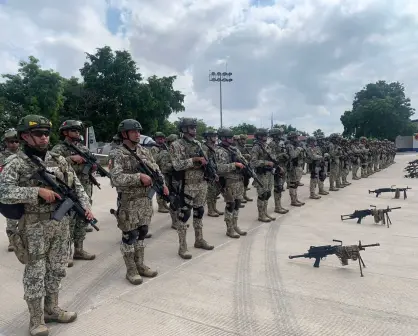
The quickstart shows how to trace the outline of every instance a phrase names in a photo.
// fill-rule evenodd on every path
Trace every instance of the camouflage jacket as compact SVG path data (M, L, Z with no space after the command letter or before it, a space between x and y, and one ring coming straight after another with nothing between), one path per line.
M13 204L24 203L25 213L49 213L54 211L58 207L56 203L47 203L38 196L39 188L47 187L33 177L34 172L39 168L22 151L17 154L11 156L7 159L0 176L0 202L6 204ZM48 151L43 162L50 172L55 174L50 176L53 180L56 176L65 182L74 189L83 207L86 209L90 208L89 198L71 166L65 158L57 154Z
M173 171L173 167L171 157L169 150L163 149L159 151L160 152L156 155L155 160L156 162L163 174L171 174Z
M117 192L121 192L125 194L130 194L133 198L138 197L145 197L152 187L145 187L140 180L140 173L138 167L138 161L125 147L119 146L113 150L112 154L113 158L110 172L112 183L116 188ZM150 152L145 148L138 145L136 149L136 153L143 161L147 165L161 174L159 168Z
M249 162L251 159L251 154L249 150L244 146L246 145L242 146L239 144L237 144L236 148L240 151L242 156Z
M286 151L289 156L290 161L291 163L289 167L290 167L290 169L297 167L302 167L304 163L305 157L305 152L303 148L301 147L296 147L293 143L289 142L286 145Z
M314 161L318 162L323 160L322 152L320 147L318 146L310 147L312 146L307 146L306 151L306 162L309 163L309 164L314 162Z
M255 141L251 151L251 159L250 164L253 169L266 167L267 162L271 162L271 159L269 158L267 153L268 153L272 156L272 152L269 152L270 149L263 143L258 142L260 141ZM265 148L265 152L263 149L261 148Z
M0 167L4 165L7 158L12 155L17 153L18 152L14 153L7 149L4 149L6 150L0 152Z
M206 142L204 143L203 143L202 147L205 153L207 153L208 160L209 159L213 159L216 163L216 150L218 146L215 144L213 145Z
M51 151L60 155L63 156L72 167L76 173L79 179L82 184L91 184L90 178L88 174L83 174L82 172L86 164L78 164L73 161L69 156L78 155L62 141L54 146ZM91 153L88 148L79 142L74 142L74 145L78 147L81 151L87 153Z
M194 181L191 183L198 184L204 182L204 172L199 163L194 163L192 157L198 157L198 153L199 147L202 148L207 157L207 154L202 146L198 141L186 140L184 137L173 142L170 147L170 153L174 170L179 171L185 171L185 180Z
M157 156L162 150L162 148L158 146L152 146L149 151L150 151L150 152L153 157L155 161L157 157Z
M218 171L218 174L222 177L229 179L237 180L242 179L242 175L239 170L237 170L235 163L232 159L232 155L227 148L221 146L217 146L216 151L216 159ZM239 156L243 155L235 148L231 150L237 151Z
M267 144L267 151L271 154L273 159L279 162L279 166L283 168L284 168L288 165L289 161L289 155L287 154L285 149L279 142L275 141L271 141L271 142Z
M329 148L330 162L333 163L338 164L340 163L341 149L338 145L331 142L330 141Z

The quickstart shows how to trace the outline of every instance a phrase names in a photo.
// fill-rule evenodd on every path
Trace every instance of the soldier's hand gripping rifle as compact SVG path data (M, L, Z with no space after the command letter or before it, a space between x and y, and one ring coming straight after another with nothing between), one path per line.
M201 166L204 172L204 178L210 182L217 182L219 181L219 177L217 174L217 168L216 164L211 157L211 159L208 159L202 148L200 143L198 141L194 141L198 148L197 153L198 157L202 157L206 160L206 164Z
M53 214L52 219L60 222L72 209L86 224L90 224L96 231L100 231L96 225L98 221L94 218L91 220L87 219L85 215L86 210L82 206L80 201L75 191L53 173L48 171L41 161L33 156L28 156L31 160L38 168L33 175L35 179L51 188L56 193L60 196L59 205Z
M91 182L100 189L100 185L96 178L93 176L93 172L97 171L100 176L105 177L111 178L110 174L99 164L95 156L88 152L84 152L77 147L77 146L70 142L65 141L64 144L70 148L73 151L79 155L84 159L85 163L82 174L88 175Z
M380 246L379 242L375 244L362 245L361 241L356 245L343 246L341 240L332 239L335 242L341 243L338 245L311 246L308 251L309 252L299 255L290 255L288 259L303 258L315 259L313 266L319 269L320 261L330 255L336 255L339 259L343 267L344 266L348 265L348 260L350 259L355 261L359 259L359 265L361 277L363 277L362 267L366 267L360 254L360 251L364 250L368 247Z
M152 182L151 188L147 196L150 199L152 199L156 192L165 202L170 204L170 208L174 211L177 211L179 207L179 203L178 196L173 194L165 195L164 192L164 187L165 185L163 176L158 172L145 163L137 154L136 152L132 150L124 144L124 146L138 162L138 170L142 173L147 175L151 178Z
M376 193L376 197L377 197L382 193L391 192L395 192L395 196L394 197L395 199L399 199L400 197L400 192L403 192L404 194L404 199L408 198L407 197L406 191L413 188L405 187L407 188L392 188L395 186L391 186L391 188L381 188L373 190L369 190L369 194L374 193Z
M232 155L232 161L240 163L245 167L242 169L242 173L248 177L253 178L256 183L262 188L264 188L264 186L257 176L254 171L250 166L248 162L243 156L239 154L238 150L234 149L230 147L223 147L226 148Z

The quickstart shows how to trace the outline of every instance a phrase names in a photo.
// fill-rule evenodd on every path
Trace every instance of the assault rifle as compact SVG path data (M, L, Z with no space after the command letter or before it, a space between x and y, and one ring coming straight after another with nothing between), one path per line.
M386 223L386 219L388 228L392 223L388 214L390 212L393 210L397 209L401 209L401 207L399 207L389 208L389 206L385 209L376 209L376 206L372 205L369 206L374 208L375 209L356 210L351 214L345 215L341 215L341 219L342 221L352 219L358 219L356 224L361 224L362 219L367 216L375 216L375 223L383 222L384 226Z
M85 210L82 206L78 197L74 190L52 172L48 171L42 162L34 156L28 156L31 160L38 168L32 177L48 186L62 198L58 201L59 205L53 214L52 219L57 221L61 221L65 215L72 210L82 219L88 224L90 224L97 232L100 229L95 225L98 223L97 219L88 220L85 215Z
M219 177L217 174L217 170L216 163L212 160L214 159L208 159L203 150L200 143L198 141L194 141L194 143L198 146L198 150L197 153L198 157L202 157L206 160L206 164L202 166L204 173L204 178L210 182L217 182L219 181Z
M350 259L355 261L359 259L359 265L361 277L363 277L362 267L366 267L360 254L360 251L364 250L368 247L380 246L379 242L375 244L362 245L360 240L358 245L353 245L343 246L341 240L332 239L334 242L338 242L341 244L339 245L310 246L308 252L300 255L290 255L288 259L303 258L315 259L313 266L319 269L320 261L330 255L336 255L339 259L343 267L344 266L348 265L348 260Z
M232 161L241 163L244 167L241 172L248 177L253 178L256 183L262 188L264 188L264 186L257 176L254 171L250 166L248 162L243 156L239 154L238 150L234 149L230 147L223 147L227 150L232 154Z
M138 162L138 170L142 173L147 175L151 177L152 183L151 188L147 196L150 199L152 199L156 192L165 202L170 204L170 208L174 211L177 211L179 207L179 200L178 195L174 194L164 195L164 179L162 175L153 169L144 162L137 154L124 144L123 147L127 149L131 154Z
M105 177L111 178L110 174L97 162L97 158L89 152L85 152L79 149L77 146L70 142L65 141L64 144L68 147L73 151L79 155L85 160L85 164L83 169L82 174L89 175L90 181L101 190L100 185L96 178L91 174L96 171L97 171L100 176Z
M400 191L404 193L404 199L408 198L407 197L406 191L413 188L405 187L407 188L393 188L394 186L389 187L391 188L381 188L373 190L369 190L369 194L374 193L376 193L376 197L378 197L381 193L390 192L395 192L395 199L399 199L400 195Z

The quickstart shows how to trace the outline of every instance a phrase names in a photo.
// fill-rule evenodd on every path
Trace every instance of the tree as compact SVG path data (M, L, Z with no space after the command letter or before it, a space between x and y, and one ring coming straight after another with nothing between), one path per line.
M414 127L410 121L410 117L414 114L414 110L411 106L410 99L405 96L405 89L402 83L397 82L387 83L384 81L380 81L366 85L361 91L355 94L351 110L344 112L340 119L344 127L343 135L359 137L364 136L371 138L395 140L396 136L410 134L414 133Z
M296 132L300 135L305 136L309 136L309 134L307 132L298 130L298 129L294 127L290 124L288 125L284 124L280 125L276 124L272 127L277 128L281 128L283 129L285 134L288 134L290 132Z
M231 127L232 132L233 130L234 135L243 134L253 134L256 132L257 128L257 127L251 124L243 123L236 126Z
M325 136L324 132L320 129L317 129L317 130L313 132L313 136L318 137L323 137Z

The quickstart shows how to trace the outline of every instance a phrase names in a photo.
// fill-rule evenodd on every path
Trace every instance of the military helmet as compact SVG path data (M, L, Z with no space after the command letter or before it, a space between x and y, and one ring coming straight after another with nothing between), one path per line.
M269 136L277 136L275 135L279 136L283 135L284 131L282 128L273 128L269 130Z
M154 136L154 138L161 137L165 138L166 137L164 133L162 132L156 132Z
M296 138L298 137L298 133L295 131L290 131L287 135L288 140L290 138Z
M317 140L315 136L311 136L307 137L306 141L309 143L311 142L315 142Z
M170 143L176 141L178 139L178 135L176 134L170 134L166 139L166 141Z
M60 133L65 130L76 129L80 131L84 128L83 124L81 121L77 120L67 120L63 122L59 128L59 133Z
M255 135L256 137L263 136L267 136L268 134L268 130L264 128L260 128L256 130Z
M181 118L178 124L178 127L179 131L182 131L183 128L188 127L196 127L197 125L197 119L195 118Z
M9 129L4 133L3 140L12 139L17 139L17 133L16 129L12 128L10 129Z
M19 120L17 127L17 135L19 139L21 133L30 131L36 129L45 128L50 130L52 127L52 123L46 118L42 116L38 115L27 115Z
M358 139L361 141L367 141L367 138L364 136L362 136Z
M124 132L132 130L136 130L141 131L142 129L142 128L141 124L137 121L133 119L125 119L119 124L118 129L118 133Z
M233 138L234 140L238 141L240 139L239 135L234 135Z
M235 137L231 129L227 128L220 128L217 133L217 134L219 138L226 137L232 137L236 138Z
M248 136L245 134L240 134L239 137L241 140L247 140Z
M212 127L208 127L204 132L202 135L206 138L207 137L215 136L217 135L217 131L213 128Z

